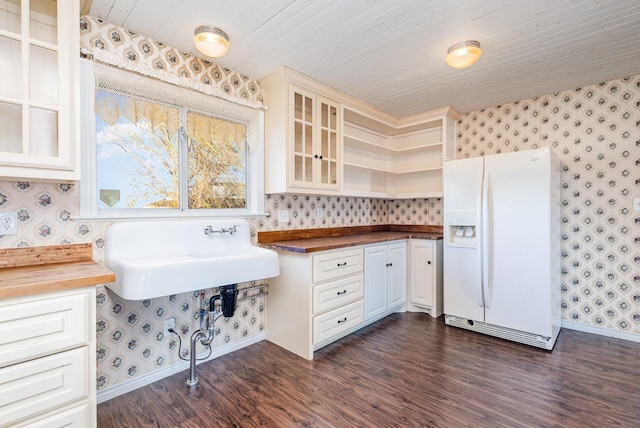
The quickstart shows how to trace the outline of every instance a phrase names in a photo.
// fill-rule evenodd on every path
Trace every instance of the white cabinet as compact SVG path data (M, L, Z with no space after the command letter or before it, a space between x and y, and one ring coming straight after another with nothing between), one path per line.
M0 300L0 422L15 426L66 426L89 427L96 426L95 309L95 287L32 296Z
M410 121L395 121L391 118L385 118L381 115L374 119L374 112L362 112L353 107L344 106L343 148L343 195L397 198L442 197L442 171L443 161L455 158L455 119L457 113L450 109L431 112L415 117Z
M363 102L285 67L260 81L265 93L265 102L268 108L265 114L265 160L266 168L265 193L302 193L384 198L425 198L442 196L442 167L444 160L455 159L455 127L458 113L449 107L405 118L398 118L385 113Z
M360 328L363 324L363 253L362 246L344 249L324 251L310 254L306 253L279 252L280 268L280 275L270 281L270 289L267 301L267 339L272 342L304 358L312 360L314 351Z
M365 322L373 321L387 315L397 309L406 302L406 274L407 270L406 251L406 241L395 242L366 246L364 250L364 257L365 271L364 275L365 285Z
M443 312L443 292L442 269L442 240L425 240L411 239L409 245L410 262L409 295L410 304L414 306L416 310L427 310L432 317L439 317Z
M335 193L340 190L341 182L342 132L342 109L341 104L287 80L288 70L284 69L261 82L265 92L265 100L269 108L265 114L265 134L266 138L265 151L265 193L281 193L305 191L307 193Z
M3 134L0 144L0 178L70 181L79 179L79 122L78 118L79 94L79 0L26 0L18 1L0 0L0 57L3 61L3 76L0 80L0 124Z
M280 275L271 279L266 312L267 323L266 336L268 340L306 359L313 360L313 352L393 312L404 309L407 298L407 242L403 240L370 245L323 251L311 254L279 251Z

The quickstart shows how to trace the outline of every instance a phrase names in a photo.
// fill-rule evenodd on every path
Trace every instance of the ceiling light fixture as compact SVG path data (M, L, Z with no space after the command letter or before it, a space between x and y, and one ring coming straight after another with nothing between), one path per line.
M229 38L227 34L219 28L210 26L203 25L196 28L194 32L194 36L193 41L196 48L199 52L208 57L217 58L225 56L228 52L230 48Z
M475 63L480 57L482 53L479 41L468 40L454 45L449 48L447 52L446 63L453 68L465 68Z

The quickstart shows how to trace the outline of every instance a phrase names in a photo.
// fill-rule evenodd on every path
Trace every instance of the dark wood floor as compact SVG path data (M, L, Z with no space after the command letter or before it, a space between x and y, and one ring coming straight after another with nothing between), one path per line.
M188 375L186 371L98 405L98 427L302 427L387 427L402 426L465 427L640 427L640 344L563 329L553 352L549 352L446 326L442 319L434 320L427 315L406 313L393 315L317 352L314 361L307 361L265 341L197 366L200 384L196 390L188 391L184 383Z

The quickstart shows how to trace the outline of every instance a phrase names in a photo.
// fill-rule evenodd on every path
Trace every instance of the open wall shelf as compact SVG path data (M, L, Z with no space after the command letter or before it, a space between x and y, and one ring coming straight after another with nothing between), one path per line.
M442 167L444 160L453 159L454 153L454 142L455 112L449 109L414 118L410 123L398 122L394 124L385 119L377 119L370 115L345 106L343 110L343 194L350 194L375 197L405 198L434 197L442 197Z

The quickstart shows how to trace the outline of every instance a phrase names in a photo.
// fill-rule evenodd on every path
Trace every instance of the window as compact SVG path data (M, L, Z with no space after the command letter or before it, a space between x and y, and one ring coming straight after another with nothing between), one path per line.
M90 100L83 100L94 115L85 119L93 125L83 131L91 140L84 161L83 180L81 184L81 216L114 218L129 217L162 217L204 215L240 215L261 214L263 203L263 169L262 112L133 73L109 70L105 76L96 70L97 85L90 83L84 85L85 90L91 92ZM114 78L113 74L134 76L122 77Z

